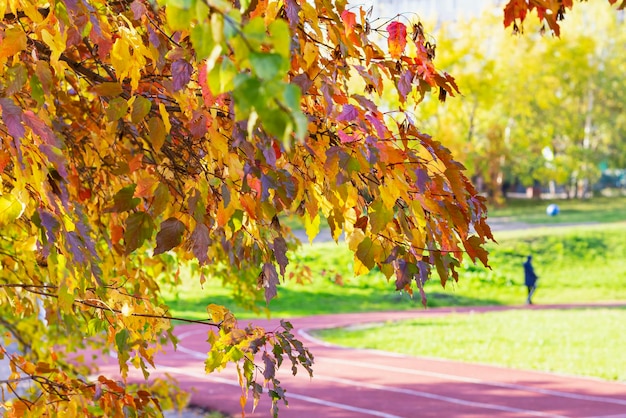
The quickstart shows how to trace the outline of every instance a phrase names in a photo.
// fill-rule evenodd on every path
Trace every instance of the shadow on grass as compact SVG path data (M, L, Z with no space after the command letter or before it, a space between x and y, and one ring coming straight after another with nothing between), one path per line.
M460 295L447 292L428 292L427 297L428 307L431 308L435 307L466 306L486 306L503 305L502 301L486 298L478 298L462 296Z
M288 288L279 288L278 297L272 300L269 305L272 317L295 317L327 314L350 313L418 309L423 308L419 293L415 293L412 297L405 292L397 292L387 289L383 290L374 288L348 289L339 286L335 289L331 288L323 290L309 290L305 288L292 289ZM234 298L223 295L208 296L204 297L179 299L174 298L166 301L172 315L192 319L203 319L207 317L206 306L212 303L225 306L241 319L266 316L266 305L264 301L257 303L258 312L243 308ZM492 299L484 299L462 296L455 294L443 292L427 292L427 307L502 305L499 301Z

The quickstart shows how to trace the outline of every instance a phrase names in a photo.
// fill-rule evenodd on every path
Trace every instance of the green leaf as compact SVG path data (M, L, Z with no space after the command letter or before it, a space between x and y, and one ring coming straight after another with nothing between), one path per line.
M307 117L303 112L299 110L294 112L292 116L293 116L295 122L296 130L295 128L296 139L299 141L303 141L307 137L309 121Z
M283 98L288 108L293 111L297 111L301 110L300 106L301 98L301 91L299 87L295 85L291 84L286 84L283 91Z
M291 115L295 128L296 139L300 141L304 140L308 132L308 126L309 122L307 117L302 111L300 106L301 98L301 91L298 86L291 84L287 84L283 92L283 98L286 105L291 111Z
M138 206L141 201L141 199L133 197L137 185L133 184L123 188L116 193L113 198L114 202L112 206L106 209L105 208L105 212L114 212L118 213L132 210L133 209Z
M266 26L263 18L259 17L255 17L246 24L243 29L244 36L248 43L252 48L253 50L257 50L263 43L267 41Z
M289 62L291 54L290 50L292 37L289 27L286 21L281 19L277 19L269 25L270 38L274 47L274 51L282 56L287 63Z
M127 101L123 98L117 97L109 101L108 106L106 110L106 116L109 121L116 121L125 116L129 109Z
M145 212L136 212L131 214L126 221L126 228L124 233L124 237L126 249L126 255L131 253L142 245L144 241L151 238L154 227L153 221L150 215Z
M263 80L270 80L276 78L279 74L284 62L284 58L280 54L274 53L261 53L251 52L249 58L252 72Z
M207 76L207 80L210 91L214 94L221 94L227 91L232 90L234 86L232 82L237 73L230 59L224 58L220 66L214 66L209 72Z
M129 343L129 339L130 335L128 330L124 328L115 334L115 341L118 352L127 352L130 348Z
M132 106L131 115L131 119L133 123L137 124L141 122L150 112L152 105L151 101L142 96L138 95L140 96L136 96Z
M182 236L186 229L184 224L179 220L173 217L171 217L161 223L160 230L157 234L156 239L157 245L154 251L153 255L157 255L170 250L180 244L182 240Z
M155 150L160 150L162 146L165 141L166 136L165 125L163 121L159 117L153 116L148 120L148 126L150 141Z
M196 59L200 61L208 57L211 53L215 45L213 38L213 33L211 25L204 21L203 23L199 24L192 28L190 35L191 41L195 51L196 51Z
M155 191L154 198L152 202L152 211L155 217L161 214L167 207L169 203L170 199L170 192L168 186L163 183L159 183Z
M247 119L252 109L262 106L267 97L262 97L259 93L261 86L261 82L258 78L250 76L249 74L238 74L234 80L235 87L233 93L237 114L236 116L238 120Z
M275 137L280 139L283 143L288 143L290 134L293 130L293 123L289 115L284 111L279 109L257 108L257 111L260 117L263 126L267 132Z
M11 194L8 194L0 196L0 227L3 227L13 222L19 218L22 214L26 206L21 202L14 196Z
M358 245L357 250L355 255L361 262L365 266L370 270L375 267L374 250L374 243L369 237L365 237L362 242Z
M31 94L34 100L37 102L38 106L42 106L45 100L43 87L37 76L33 74L29 81L31 90Z
M191 5L191 1L187 1L186 3L189 3L189 7L185 8L177 7L173 5L168 5L165 10L166 14L167 22L171 30L175 31L182 30L189 30L190 22L196 18L196 13L195 9L190 9Z
M211 350L208 354L207 358L205 362L205 373L211 373L222 368L224 364L224 356L223 352L216 351L216 348L212 348L214 347L213 345Z
M394 214L393 210L387 209L382 199L374 201L370 206L369 213L370 226L371 225L373 234L376 234L384 230L387 226L393 219Z

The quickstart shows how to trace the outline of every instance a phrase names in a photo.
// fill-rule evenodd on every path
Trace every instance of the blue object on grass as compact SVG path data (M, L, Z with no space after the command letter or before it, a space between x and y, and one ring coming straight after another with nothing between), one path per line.
M549 204L551 205L547 206L546 211L547 215L551 216L555 216L558 215L559 211L559 208L557 204Z

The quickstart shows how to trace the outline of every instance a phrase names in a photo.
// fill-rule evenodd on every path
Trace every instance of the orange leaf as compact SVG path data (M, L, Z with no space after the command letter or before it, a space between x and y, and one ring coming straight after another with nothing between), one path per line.
M391 23L387 26L387 30L389 34L388 43L389 52L393 58L400 58L406 46L407 40L406 38L407 36L406 26L402 23L397 21Z
M111 225L110 230L111 236L111 240L114 244L119 243L123 236L124 230L120 225Z
M353 13L346 10L344 10L341 15L341 18L344 23L345 27L345 33L347 38L350 38L351 35L354 34L354 27L356 24L356 14Z

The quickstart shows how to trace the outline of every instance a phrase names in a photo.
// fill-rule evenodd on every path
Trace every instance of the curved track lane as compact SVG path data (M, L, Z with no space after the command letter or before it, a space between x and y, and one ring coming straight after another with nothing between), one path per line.
M390 321L444 315L454 312L480 312L509 309L526 309L526 307L502 308L487 308L434 309L425 311L367 313L363 314L333 315L293 319L291 321L315 356L314 378L310 379L302 369L294 378L287 369L279 372L279 378L288 390L289 407L280 405L280 418L311 418L384 417L388 418L435 417L543 417L626 418L626 384L536 372L515 370L498 367L427 358L411 357L370 350L350 349L329 345L310 336L308 330L352 325L360 323ZM237 416L240 412L237 376L234 370L229 368L219 373L205 376L203 361L206 357L206 327L193 325L176 328L181 341L177 350L160 357L158 369L177 378L184 388L195 388L192 397L192 404L222 411ZM268 399L263 397L255 412L250 413L251 401L246 416L253 418L270 416ZM271 330L277 326L278 321L253 321ZM568 308L563 306L543 306L539 309L552 308ZM575 308L586 306L569 306Z

